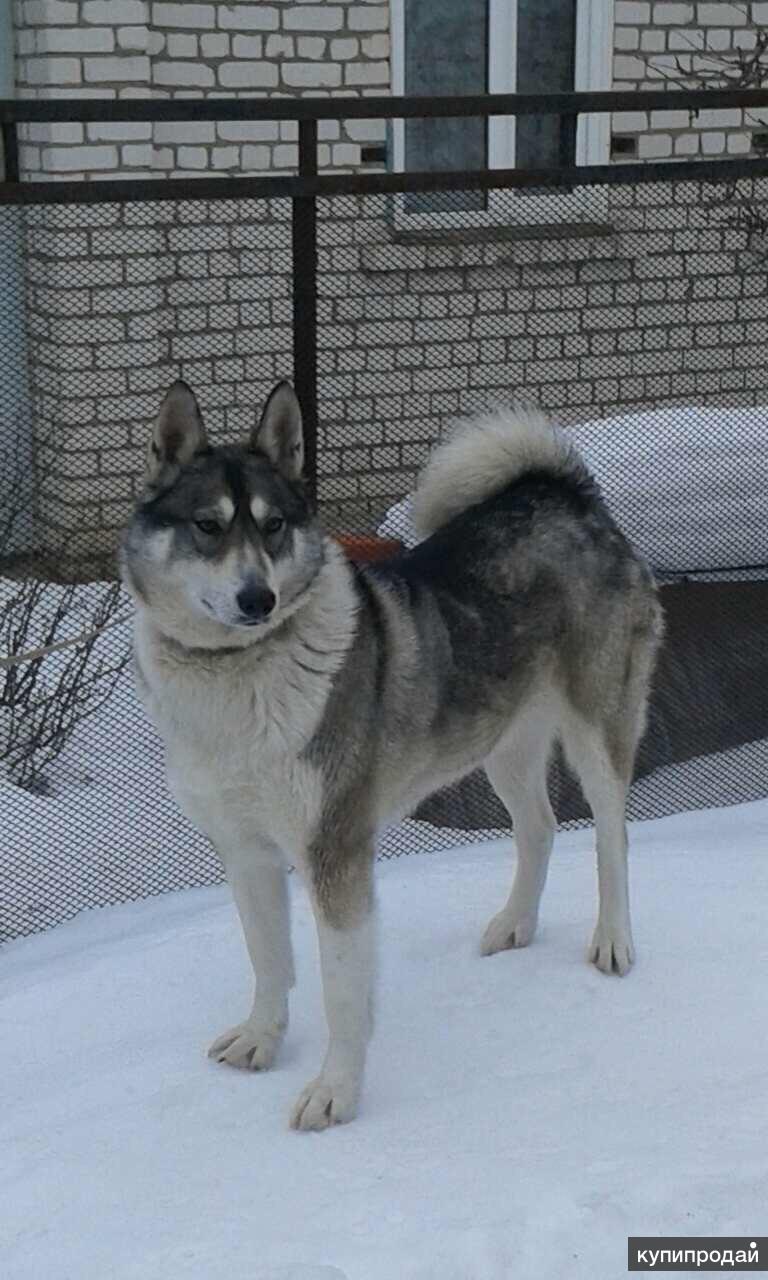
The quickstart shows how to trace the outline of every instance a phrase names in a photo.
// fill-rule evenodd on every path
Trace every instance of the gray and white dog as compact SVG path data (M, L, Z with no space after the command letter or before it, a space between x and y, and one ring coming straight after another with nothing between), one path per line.
M663 621L651 574L613 522L589 473L564 434L533 410L509 410L461 425L426 466L415 499L415 523L425 539L413 550L378 567L355 568L319 526L302 483L303 441L299 402L288 383L277 384L246 443L211 448L191 389L176 381L164 399L150 443L147 484L123 541L123 577L136 602L135 667L140 696L165 741L169 784L183 812L209 837L222 859L234 895L256 979L253 1007L244 1021L216 1039L209 1052L217 1061L256 1070L271 1066L286 1031L293 974L286 867L298 866L316 915L329 1044L320 1073L301 1093L290 1117L293 1127L312 1131L352 1119L358 1106L370 1028L374 961L373 865L377 834L430 793L482 764L514 821L518 865L509 899L485 929L482 954L528 945L534 934L555 826L546 785L548 759L557 738L579 776L596 821L599 911L589 956L603 972L626 974L634 959L628 900L625 803Z

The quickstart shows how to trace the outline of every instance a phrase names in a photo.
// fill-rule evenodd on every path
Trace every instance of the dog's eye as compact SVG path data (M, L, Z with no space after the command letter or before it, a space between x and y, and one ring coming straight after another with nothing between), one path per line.
M194 522L197 528L203 533L209 535L215 535L221 532L220 527L217 521L210 519L202 519Z
M273 535L281 531L285 525L285 521L283 517L275 515L267 519L264 523L263 528L265 533L269 535Z

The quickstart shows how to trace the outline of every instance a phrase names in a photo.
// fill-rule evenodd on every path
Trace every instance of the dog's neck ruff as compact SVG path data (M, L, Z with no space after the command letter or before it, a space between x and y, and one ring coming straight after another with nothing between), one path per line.
M169 634L158 630L159 637L166 646L179 657L197 660L202 659L208 660L228 657L240 654L250 654L262 641L265 637L255 639L249 643L237 646L229 645L216 646L186 645ZM275 628L270 634L274 634L279 628Z

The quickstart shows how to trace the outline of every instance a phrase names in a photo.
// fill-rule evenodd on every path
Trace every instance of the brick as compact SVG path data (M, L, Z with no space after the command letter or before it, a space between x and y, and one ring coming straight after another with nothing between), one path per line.
M61 52L84 53L112 52L115 46L114 32L109 28L50 28L42 30L37 37L37 52Z
M230 38L227 34L219 33L201 35L201 46L203 57L208 58L219 58L228 56L230 49Z
M641 81L645 79L647 65L643 59L629 55L615 55L613 64L614 72L614 78L618 80L635 81Z
M151 363L158 357L157 345L153 342L133 342L132 343L106 344L100 343L96 355L96 363L98 368L127 368L139 366L147 362Z
M53 57L28 59L26 63L26 80L33 85L52 85L79 84L81 77L81 64L78 58Z
M206 169L208 164L208 152L205 147L183 146L179 146L177 156L177 163L178 167L200 170Z
M334 88L341 84L341 68L333 63L294 63L286 62L282 68L282 76L284 83L290 87L309 88L319 88L323 87Z
M360 41L356 38L340 38L331 41L330 50L331 56L334 60L345 61L358 56L360 47Z
M652 30L642 32L641 37L641 48L643 52L650 52L654 53L663 52L666 47L666 36L664 31Z
M277 146L273 149L272 158L274 166L278 168L296 168L298 161L298 150L295 144Z
M744 26L747 22L747 15L743 5L727 3L698 3L697 8L697 19L699 24L703 26L724 26L737 27Z
M693 21L694 15L694 5L690 3L670 3L665 0L656 0L653 11L653 20L656 25L680 25ZM703 5L699 5L700 10Z
M343 26L343 11L339 6L324 4L319 6L299 5L293 6L284 10L283 27L287 30L316 31L339 31Z
M284 57L293 58L295 50L295 42L294 37L281 35L270 35L266 37L265 53L268 59L274 58L278 59Z
M263 52L263 40L261 36L249 36L237 35L233 37L232 46L232 52L234 57L240 59L261 59Z
M675 155L693 155L698 153L700 144L700 136L696 133L685 133L677 136L674 140L674 151Z
M168 234L169 247L173 253L197 252L201 253L207 250L220 250L228 247L230 242L230 233L228 227L205 226L207 227L171 228Z
M196 58L198 54L198 38L195 34L183 33L172 33L167 36L166 49L168 57L172 59L185 58Z
M324 57L327 43L325 38L316 36L308 36L306 37L299 37L297 41L297 52L299 57L313 60L317 60Z
M153 149L150 141L145 143L127 144L121 148L121 167L144 168L151 168L156 157L156 153Z
M264 88L276 88L278 84L278 67L269 63L245 61L241 62L226 62L219 65L219 81L222 87L251 89Z
M85 80L89 82L134 82L145 83L149 80L150 66L148 56L115 56L113 57L94 58L86 57L83 61Z
M723 153L726 149L726 140L724 132L704 132L701 136L701 141L702 153L705 155L718 155Z
M213 69L205 65L185 62L159 61L152 66L152 81L159 85L204 88L212 88L216 82Z
M362 39L362 51L365 57L372 59L388 59L390 56L390 39L387 33L381 33Z
M117 17L121 25L132 24L146 24L149 20L150 5L144 0L119 0L119 13L117 8L115 0L85 0L82 7L83 22L94 23L114 24Z
M198 28L204 30L210 30L216 25L214 4L180 3L152 3L152 25L160 27L165 27L173 29L182 28ZM121 7L124 0L120 0Z
M651 113L650 124L651 129L677 129L690 127L690 114L686 111L673 111L655 111Z
M30 231L28 244L32 252L36 254L44 254L56 257L86 255L89 249L87 232L83 231L50 230L41 228Z
M68 0L26 0L22 10L24 23L30 25L75 24L78 19L77 4ZM19 34L21 31L21 24L19 24Z
M615 20L616 24L647 25L650 21L650 3L643 3L627 2L627 0L616 0L615 9Z
M670 136L665 134L648 134L638 137L638 154L640 159L659 158L665 158L672 155L672 140Z
M279 26L279 17L278 10L272 6L261 4L221 4L217 5L219 26L223 29L250 30L268 31L277 30Z
M75 123L50 124L29 124L28 129L28 139L32 142L67 144L83 142L84 136L83 126Z
M43 169L52 172L70 172L113 169L117 167L118 154L115 146L87 146L53 147L47 149L43 155Z
M389 24L389 17L388 6L384 5L369 6L363 7L352 6L347 10L348 26L351 31L387 31Z
M127 51L156 54L164 47L164 37L159 36L159 47L154 47L153 37L158 34L149 32L146 27L138 25L134 26L122 26L116 29L116 37L118 47Z
M196 143L201 144L214 143L216 136L216 125L212 122L197 121L193 122L157 122L154 127L154 140L160 144L185 144Z
M640 33L637 28L627 27L617 27L614 32L614 49L624 51L630 51L638 49L640 42Z
M346 134L354 141L360 142L383 141L386 137L386 121L378 120L349 120L346 124Z
M719 110L709 109L700 111L696 118L696 123L700 129L722 129L738 127L742 124L742 110L732 108Z
M637 112L623 112L621 113L615 113L612 118L612 128L613 132L622 133L628 132L632 133L645 131L648 127L648 117L647 113Z
M706 48L711 51L730 51L733 43L733 34L732 30L726 28L722 29L708 28L705 33ZM700 63L697 59L696 69L707 66L705 61Z
M276 141L279 136L278 122L247 121L234 121L230 122L222 121L217 124L218 137L227 141L266 142Z
M668 32L668 46L671 51L683 51L702 50L705 46L705 32L701 30L688 28L683 30L673 30Z
M331 148L333 166L339 168L352 168L356 166L360 163L360 149L358 145L347 143L339 143Z
M390 68L388 62L374 62L368 63L356 62L345 64L344 69L345 84L352 86L363 85L385 85L389 84Z

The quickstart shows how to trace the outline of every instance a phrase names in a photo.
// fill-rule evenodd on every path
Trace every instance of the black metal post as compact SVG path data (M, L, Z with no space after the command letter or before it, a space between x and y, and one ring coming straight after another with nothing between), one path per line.
M17 128L16 122L4 121L2 125L2 135L4 170L4 182L18 183L20 179Z
M317 290L318 280L317 241L317 197L313 194L294 197L292 203L293 339L294 384L302 410L305 446L305 474L311 495L315 500L317 487ZM317 175L317 146L318 128L316 120L300 120L299 125L299 177L313 177Z
M576 143L578 120L578 115L562 115L560 122L560 163L563 168L572 168L576 163Z

